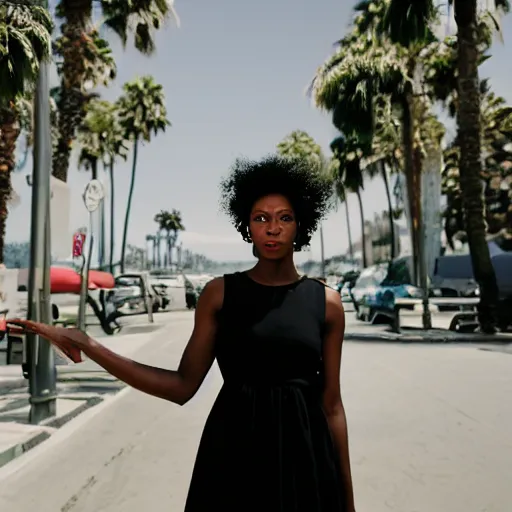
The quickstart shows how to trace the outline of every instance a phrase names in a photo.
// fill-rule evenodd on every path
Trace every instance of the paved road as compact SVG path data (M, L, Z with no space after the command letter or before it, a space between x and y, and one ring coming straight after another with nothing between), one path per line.
M394 512L507 512L512 502L510 467L512 456L512 358L510 354L483 351L473 347L388 344L349 341L345 347L342 384L349 422L352 460L358 512ZM106 406L83 416L57 433L54 437L0 471L0 509L12 512L135 512L146 510L153 512L179 512L183 507L195 453L204 421L221 382L218 369L214 368L196 397L184 408L145 396L128 388ZM172 366L176 365L191 327L191 314L177 313L168 332L162 333L137 356L142 361Z

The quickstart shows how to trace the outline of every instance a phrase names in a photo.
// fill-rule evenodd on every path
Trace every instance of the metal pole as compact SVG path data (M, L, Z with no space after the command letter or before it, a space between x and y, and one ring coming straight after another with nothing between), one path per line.
M326 277L325 262L324 245L323 228L321 224L320 229L320 233L321 253L321 276L324 280Z
M94 238L91 229L87 254L87 257L83 256L84 257L81 273L81 284L79 301L78 318L77 325L80 330L85 331L86 329L86 317L87 299L89 279L89 272L92 255ZM91 219L92 224L92 215L90 215Z
M420 218L419 241L420 248L419 255L419 267L420 287L422 291L422 323L424 329L432 329L432 321L429 302L428 279L428 275L426 262L425 239L425 224L423 221L423 214Z
M52 157L51 151L49 93L49 62L41 62L34 108L34 147L32 189L31 235L31 259L29 271L28 309L27 316L30 320L51 323L50 288L50 256L51 252L50 225L50 181ZM36 336L27 335L27 348L29 356L29 376L30 406L29 421L33 424L37 424L46 419L56 415L56 402L57 396L54 352L49 342Z

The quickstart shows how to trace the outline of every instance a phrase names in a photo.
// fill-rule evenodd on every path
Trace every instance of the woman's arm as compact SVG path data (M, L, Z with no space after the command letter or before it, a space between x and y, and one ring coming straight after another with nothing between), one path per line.
M145 393L183 405L194 396L212 365L214 358L214 345L217 326L216 315L222 306L224 291L224 285L223 278L217 278L206 285L197 305L194 328L190 339L185 349L177 371L169 370L146 365L119 355L93 340L83 350L85 354L114 376L131 386Z
M326 332L323 347L325 383L323 395L323 407L335 446L338 451L343 486L345 498L345 511L350 512L355 511L349 453L347 423L340 390L340 373L342 346L345 327L345 320L343 307L339 295L333 290L326 287Z

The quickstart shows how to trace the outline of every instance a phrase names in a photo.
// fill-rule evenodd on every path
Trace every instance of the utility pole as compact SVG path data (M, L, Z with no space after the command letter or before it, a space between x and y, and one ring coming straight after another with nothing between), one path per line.
M84 204L89 214L89 231L87 256L82 255L81 282L78 315L78 328L84 332L86 329L86 316L87 300L89 285L89 272L91 263L94 241L93 228L93 213L97 211L103 203L105 191L101 181L92 178L86 186L83 195Z
M43 61L40 65L34 108L34 137L31 226L31 245L27 317L31 320L47 323L52 322L50 298L50 275L51 253L50 220L50 182L52 159L52 151L50 130L49 83L49 61ZM49 342L37 336L27 334L27 345L29 374L30 410L29 419L32 424L38 424L44 420L56 415L56 404L57 396L54 352ZM47 8L47 1L42 4Z
M320 234L321 254L321 275L322 279L326 280L326 271L325 260L324 245L323 228L321 224L320 227Z

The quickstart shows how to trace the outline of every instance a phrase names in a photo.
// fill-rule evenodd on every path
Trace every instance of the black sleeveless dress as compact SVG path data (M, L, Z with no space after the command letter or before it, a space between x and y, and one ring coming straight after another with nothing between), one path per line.
M219 326L216 344L216 356L224 382L206 423L198 452L184 512L339 512L343 511L341 480L338 459L321 405L323 382L322 343L325 320L325 286L317 280L304 278L287 286L266 286L253 281L245 272L225 276L224 304L219 316Z

